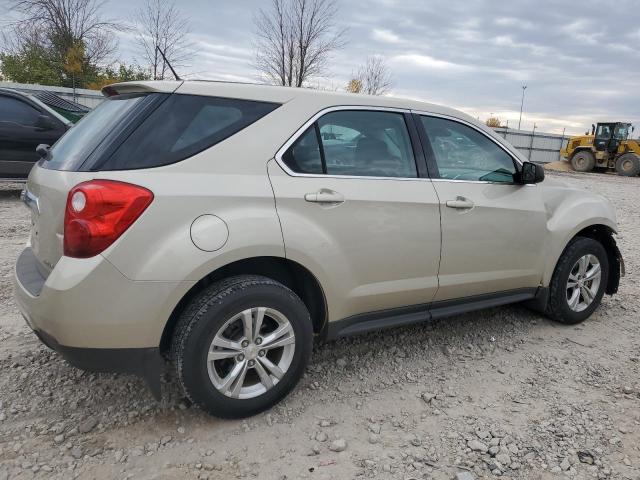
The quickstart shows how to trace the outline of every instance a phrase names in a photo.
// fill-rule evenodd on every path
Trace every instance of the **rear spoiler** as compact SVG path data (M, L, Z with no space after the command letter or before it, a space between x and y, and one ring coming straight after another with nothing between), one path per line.
M160 80L158 81L145 81L123 82L109 85L102 88L101 92L106 97L123 94L138 93L174 93L185 81L170 81Z

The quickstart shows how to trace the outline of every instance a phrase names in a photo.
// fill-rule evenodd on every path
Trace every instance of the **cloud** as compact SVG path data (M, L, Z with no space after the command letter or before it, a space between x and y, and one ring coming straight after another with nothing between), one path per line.
M468 67L443 60L434 58L428 55L418 54L402 54L390 58L389 62L397 64L406 64L428 70L459 70L457 71L468 69Z
M640 74L640 30L633 0L623 0L614 8L602 9L600 0L583 0L578 10L571 2L514 0L509 2L449 0L339 0L337 26L348 28L348 42L344 48L333 53L327 64L327 76L312 82L327 88L343 87L365 57L378 54L387 60L394 79L393 95L410 97L447 105L484 118L491 113L517 122L523 83L527 85L522 127L530 130L535 122L540 130L560 130L565 127L572 133L579 133L598 119L618 119L636 122L640 129L640 90L637 85ZM223 80L255 81L258 77L253 64L253 16L259 8L267 8L263 0L212 3L208 0L183 0L178 5L191 19L195 53L188 72L193 76ZM109 0L109 15L124 19L131 18L132 4L129 0ZM136 52L127 36L119 36L124 59Z
M372 39L385 43L392 43L390 44L400 43L401 40L400 37L393 33L392 31L384 29L374 29L372 32Z

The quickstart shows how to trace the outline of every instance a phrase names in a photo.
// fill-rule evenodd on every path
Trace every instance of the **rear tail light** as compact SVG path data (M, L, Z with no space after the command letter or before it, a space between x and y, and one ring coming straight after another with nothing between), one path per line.
M66 205L64 225L64 255L77 258L87 258L99 254L112 244L116 239L134 223L153 200L153 193L147 189L139 186L122 182L106 180L93 180L78 184L69 192Z

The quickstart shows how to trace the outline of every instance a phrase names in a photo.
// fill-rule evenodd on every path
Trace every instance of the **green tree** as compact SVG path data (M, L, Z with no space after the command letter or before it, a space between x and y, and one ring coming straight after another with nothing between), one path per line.
M95 79L87 84L86 87L90 89L100 90L105 86L113 83L129 81L135 81L150 80L152 77L149 71L144 69L137 65L132 65L120 64L116 67L109 66L99 72Z
M2 64L0 68L3 77L7 80L22 83L37 83L45 85L59 85L63 82L63 77L59 68L56 68L55 64L48 49L41 45L33 43L24 44L17 53L0 53L0 60Z
M107 63L116 46L115 32L124 28L122 26L104 18L101 11L102 4L101 0L8 0L9 10L15 14L15 20L8 22L13 28L3 36L6 46L4 57L8 60L8 67L2 66L3 75L11 80L53 84L69 87L74 86L83 87L100 77L101 65ZM34 70L37 74L45 70L49 75L36 76L32 75Z

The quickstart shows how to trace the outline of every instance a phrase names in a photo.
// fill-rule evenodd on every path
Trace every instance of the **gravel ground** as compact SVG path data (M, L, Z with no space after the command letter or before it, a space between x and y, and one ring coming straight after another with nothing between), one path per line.
M85 373L68 366L60 357L40 344L23 322L12 299L11 270L28 234L28 211L19 203L19 186L0 186L0 463L0 478L194 478L327 479L331 478L434 479L509 478L513 479L590 478L640 479L640 303L637 286L640 239L639 179L593 174L551 174L557 178L604 194L616 204L621 232L618 239L628 270L617 296L604 298L602 307L584 324L571 327L558 325L519 306L492 309L407 328L401 328L315 346L308 373L291 396L273 410L241 422L212 419L183 399L169 374L162 403L156 403L141 381L129 376Z

